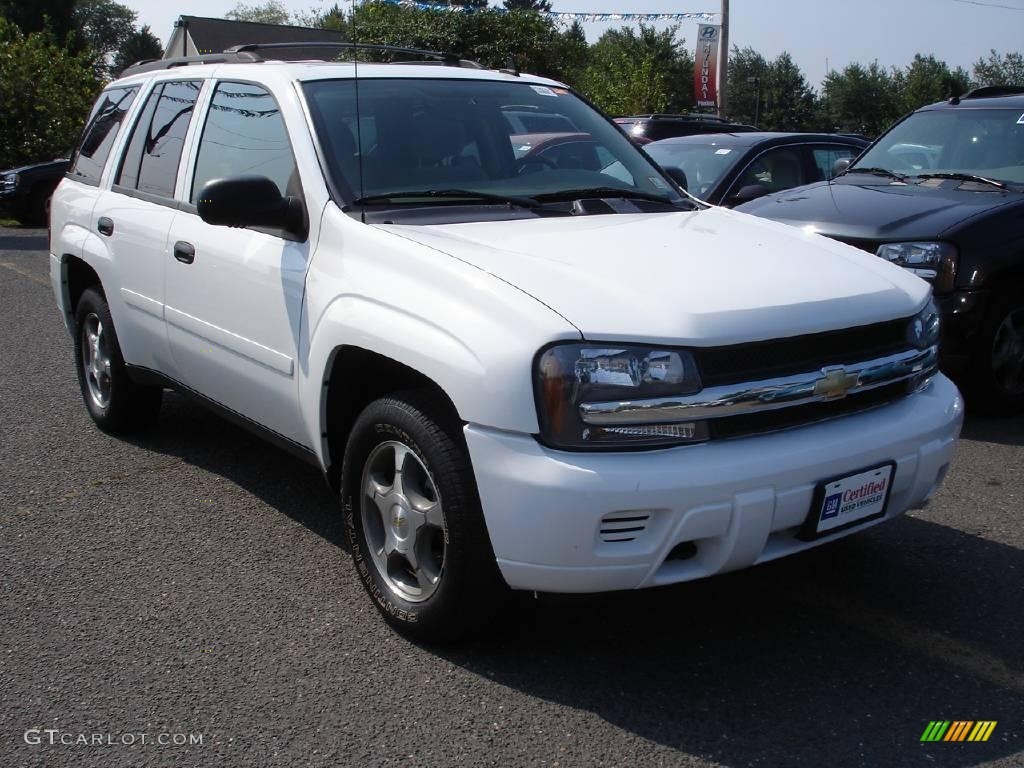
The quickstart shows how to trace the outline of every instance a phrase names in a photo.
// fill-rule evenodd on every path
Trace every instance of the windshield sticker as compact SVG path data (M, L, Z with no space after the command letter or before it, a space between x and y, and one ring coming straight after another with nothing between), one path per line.
M540 95L545 96L553 97L557 97L557 94L550 88L546 86L535 86L531 86L534 91Z
M670 188L666 182L659 177L652 176L647 178L654 186L660 189L666 190Z
M567 95L571 92L568 89L564 88L555 87L550 90L559 95Z
M1024 124L1024 115L1023 113L1019 119L1018 118L1017 124Z
M726 155L730 154L732 150L728 148L723 148L716 150L715 154L718 155Z

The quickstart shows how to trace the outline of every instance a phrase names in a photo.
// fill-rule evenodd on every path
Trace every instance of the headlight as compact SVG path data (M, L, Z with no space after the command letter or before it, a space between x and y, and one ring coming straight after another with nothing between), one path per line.
M627 402L652 398L693 394L702 388L695 360L688 351L627 345L561 344L549 348L538 357L534 378L542 436L546 443L559 448L601 450L658 447L703 441L707 439L707 427L703 422L660 424L643 423L596 426L585 424L579 408L585 403L608 402Z
M939 310L934 300L930 300L927 306L911 320L908 329L908 341L915 347L923 350L939 344L941 327Z
M910 242L902 243L882 244L877 251L878 256L902 267L933 283L936 292L945 292L954 289L956 271L957 253L956 247L948 243L932 242Z
M17 186L18 178L18 174L14 173L7 174L4 174L0 179L0 189L7 191L12 190Z

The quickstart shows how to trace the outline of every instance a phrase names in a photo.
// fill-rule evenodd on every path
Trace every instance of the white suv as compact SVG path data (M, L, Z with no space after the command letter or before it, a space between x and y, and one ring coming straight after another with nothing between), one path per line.
M52 206L51 282L74 345L84 403L101 429L120 433L155 421L164 387L187 393L317 465L339 493L357 572L388 622L427 639L446 638L485 622L511 590L584 593L677 583L761 563L844 536L924 504L945 476L962 422L961 396L936 369L938 321L927 283L889 263L806 231L693 202L607 119L559 82L455 62L399 65L270 61L251 51L144 65L111 84L99 99ZM569 128L520 145L524 113ZM539 141L560 151L532 152Z

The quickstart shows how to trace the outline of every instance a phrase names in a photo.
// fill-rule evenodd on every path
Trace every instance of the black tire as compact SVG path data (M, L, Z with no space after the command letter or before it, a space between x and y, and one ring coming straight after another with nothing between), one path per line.
M139 385L129 378L118 342L115 327L104 295L96 286L83 291L75 310L74 348L76 368L81 391L88 412L99 428L107 433L124 434L143 430L152 426L157 420L162 398L162 388ZM87 359L95 354L92 349L100 349L97 359L106 361L107 365L98 365L106 372L101 376L91 375L96 386L91 386L89 370L93 370ZM102 328L96 348L89 344L90 333L98 327ZM106 398L97 395L97 391L106 391Z
M344 518L355 568L366 590L386 621L405 635L430 643L450 642L485 627L504 605L509 592L500 575L486 528L460 423L442 397L415 390L376 400L364 409L352 429L343 459L341 494ZM421 595L411 598L403 582L415 583L410 564L400 552L392 553L406 573L386 575L383 570L396 561L380 554L385 547L370 544L389 534L373 521L386 515L364 492L378 465L367 462L383 456L380 466L387 470L387 450L397 450L397 445L408 448L418 462L406 457L400 462L406 469L404 482L390 481L389 493L396 488L413 500L411 472L420 474L419 487L428 489L419 500L439 504L443 512L443 563L438 567L436 541L431 553L433 572L438 574L436 583L423 588ZM438 533L426 523L408 535L416 540L410 548L414 550L421 536ZM405 523L393 522L392 532L401 530Z
M994 415L1006 415L1024 411L1024 290L1018 289L995 297L980 331L971 370L969 389L973 406L979 412ZM1008 327L1016 328L1016 338L1009 338Z

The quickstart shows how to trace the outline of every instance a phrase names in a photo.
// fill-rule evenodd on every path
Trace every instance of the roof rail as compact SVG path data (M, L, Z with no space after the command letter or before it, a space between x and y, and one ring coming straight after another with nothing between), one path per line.
M959 98L963 99L988 98L1016 95L1024 95L1024 86L1000 86L984 86L973 89Z
M309 42L285 42L244 44L227 49L226 53L244 53L259 54L259 52L286 49L322 49L327 48L351 50L366 50L395 53L421 57L438 60L449 66L463 66L471 68L483 68L475 62L461 59L457 54L388 45L345 42L311 41Z
M120 77L184 66L220 63L253 63L263 60L258 56L248 52L226 52L217 54L210 54L162 59L144 60L128 67L120 73Z

